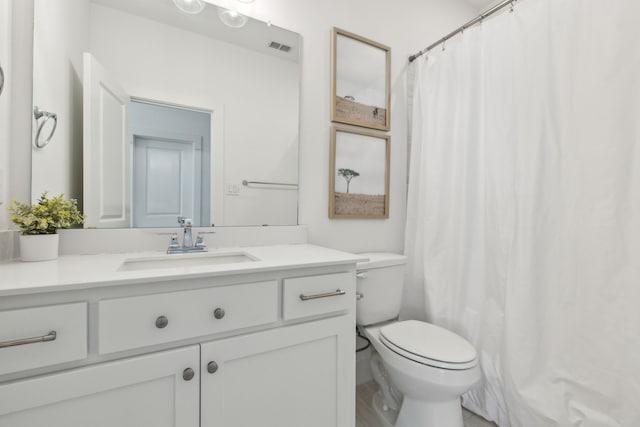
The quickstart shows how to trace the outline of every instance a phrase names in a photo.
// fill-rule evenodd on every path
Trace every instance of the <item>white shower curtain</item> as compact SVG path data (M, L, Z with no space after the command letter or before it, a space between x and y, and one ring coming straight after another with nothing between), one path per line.
M426 318L468 338L477 348L484 377L482 383L464 396L464 405L504 427L580 426L585 427L640 427L640 0L520 0L512 13L506 12L477 26L417 61L405 254L409 255L405 316L426 309ZM412 304L422 292L426 307Z

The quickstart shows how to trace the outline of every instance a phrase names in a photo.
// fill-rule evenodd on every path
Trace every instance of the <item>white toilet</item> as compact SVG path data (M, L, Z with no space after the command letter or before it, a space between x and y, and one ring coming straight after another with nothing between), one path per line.
M481 379L476 352L473 346L463 338L443 328L421 321L397 321L401 303L406 256L386 253L366 253L361 255L368 257L369 261L358 264L356 317L359 329L371 342L377 354L372 357L371 364L374 377L380 386L380 391L374 396L373 406L381 421L389 427L464 427L460 400L462 395Z

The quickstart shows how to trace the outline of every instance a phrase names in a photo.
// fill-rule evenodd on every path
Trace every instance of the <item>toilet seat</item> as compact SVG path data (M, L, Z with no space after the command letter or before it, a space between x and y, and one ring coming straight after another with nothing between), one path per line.
M472 368L477 365L477 355L473 346L463 338L448 330L425 322L410 320L409 321L395 322L379 329L379 340L388 348L398 354L415 362L434 367L451 370L463 370Z

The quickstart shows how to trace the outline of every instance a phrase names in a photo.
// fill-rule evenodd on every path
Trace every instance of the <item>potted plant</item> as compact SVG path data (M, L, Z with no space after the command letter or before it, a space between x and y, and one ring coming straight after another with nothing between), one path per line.
M68 228L74 225L84 223L85 217L77 208L77 199L66 200L63 194L51 198L47 198L47 192L43 192L36 204L30 204L22 203L12 200L11 205L7 208L11 213L10 220L20 227L21 232L20 239L20 253L22 261L43 261L57 258L59 237L56 230Z

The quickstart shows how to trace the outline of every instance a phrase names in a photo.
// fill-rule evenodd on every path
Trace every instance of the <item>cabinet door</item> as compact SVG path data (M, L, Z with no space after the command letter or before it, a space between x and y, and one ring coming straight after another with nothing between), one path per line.
M202 345L201 362L201 427L246 427L250 426L271 427L352 427L355 422L355 373L353 316L349 315L222 340Z
M167 426L198 427L199 421L199 345L117 361L11 383L0 386L0 427L140 427L145 426L162 427ZM195 376L187 382L183 377L183 371L191 367Z

